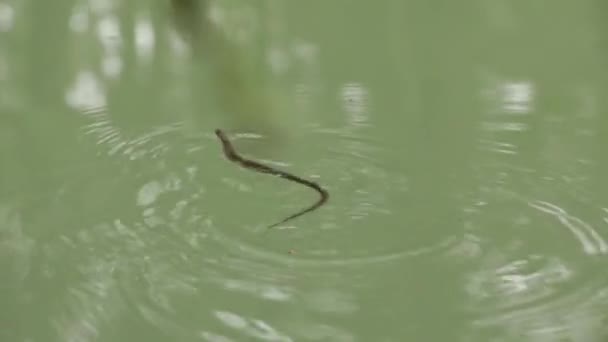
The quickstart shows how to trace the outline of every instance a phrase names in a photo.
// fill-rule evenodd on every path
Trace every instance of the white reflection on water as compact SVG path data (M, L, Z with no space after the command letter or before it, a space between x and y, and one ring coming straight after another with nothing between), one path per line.
M169 142L158 139L179 131L183 128L183 122L176 122L161 126L151 128L146 132L140 135L134 136L130 136L123 134L119 126L115 125L110 116L105 111L104 106L95 106L103 103L101 93L95 91L97 83L90 81L96 79L85 77L83 82L74 87L67 95L67 101L70 105L82 110L89 109L83 113L92 122L82 127L83 134L92 136L95 142L100 148L103 154L110 156L126 157L130 161L147 158L156 159L166 154L171 146Z
M604 308L608 298L606 290L599 290L593 286L580 288L569 296L564 296L518 309L504 312L496 315L488 315L474 322L481 333L476 335L490 338L497 335L495 327L499 326L502 328L500 334L504 338L499 341L528 341L532 342L545 341L557 341L604 342L608 335L605 329L605 315Z
M597 315L606 304L606 291L600 281L580 280L589 276L585 270L561 257L533 254L514 260L508 260L513 251L502 253L497 250L491 250L483 257L481 269L468 275L466 291L475 303L476 310L482 308L478 319L472 321L475 328L476 339L497 335L497 329L501 329L500 335L520 341L560 341L565 338L569 341L597 341L602 329L601 323L603 315ZM585 285L570 288L573 283Z
M608 245L592 226L580 219L567 213L565 210L553 204L543 201L538 200L527 203L532 207L541 211L552 215L558 219L564 226L568 228L581 244L585 253L592 255L608 253Z
M14 11L11 5L3 2L0 2L0 32L7 32L12 30L14 25Z
M159 181L153 180L143 185L138 192L137 197L137 205L142 206L148 206L154 203L158 197L162 194L163 188Z
M4 203L0 203L0 258L6 267L5 271L10 271L10 277L7 273L3 279L5 285L9 282L15 282L19 288L21 283L26 278L29 273L32 266L31 261L35 245L35 240L31 238L24 233L22 219L17 211Z
M65 99L67 104L71 107L80 110L86 110L92 108L98 108L106 106L106 96L104 86L99 80L94 72L87 70L82 70L77 75L71 87L66 92Z
M520 132L528 130L529 126L527 124L518 122L483 122L483 129L487 131L499 131L497 132L503 131Z
M114 274L119 260L97 256L82 256L82 260L74 271L78 273L77 280L71 281L68 288L59 292L59 296L63 305L55 310L53 316L49 318L55 330L61 341L97 341L104 327L117 319L126 308L125 304L121 298ZM89 245L95 237L89 232L83 232L74 241L76 246ZM52 259L59 257L67 246L55 246L47 251L47 256ZM61 267L50 263L48 266L54 274L49 274L49 278L53 279L57 276L54 272L62 273ZM109 229L109 225L98 225L99 230ZM69 251L75 248L70 246Z
M534 85L529 81L511 81L494 76L487 81L488 84L483 85L482 97L487 103L487 116L486 121L482 122L481 127L490 136L480 141L483 149L504 154L516 154L518 146L504 141L496 140L501 138L493 135L504 132L522 132L527 131L531 128L528 123L522 121L523 115L530 115L533 109L533 105L535 98Z
M357 83L347 83L342 86L340 96L341 103L344 110L349 116L349 126L356 126L365 125L369 120L369 92L363 84Z
M533 105L535 98L535 86L531 81L525 80L512 81L495 75L486 75L486 81L482 88L482 95L486 100L490 102L493 114L500 114L511 115L518 114L529 114L533 109Z
M510 155L514 155L518 153L517 149L517 145L511 143L492 140L480 139L481 148L488 151L497 153Z
M266 299L268 300L282 302L291 300L293 295L292 290L286 287L281 287L267 283L238 279L225 279L221 280L219 278L218 281L226 290L232 291L236 291L253 295L257 297Z
M532 102L534 94L532 83L523 81L525 82L510 82L503 84L500 90L502 101L502 107L506 113L521 114L529 113L532 109Z
M120 24L114 13L111 13L102 15L97 24L97 35L103 51L101 66L104 73L107 77L114 78L118 76L121 73L123 65L122 57L120 53L123 43L123 39L121 35Z
M502 256L494 255L487 258L488 267L472 274L467 285L467 290L471 296L477 300L481 300L493 298L501 302L500 307L507 307L546 297L554 293L556 289L551 288L552 285L558 285L570 279L574 271L570 269L560 260L556 258L549 258L533 255L525 259L521 259L494 266L494 263L501 263Z
M137 54L140 59L144 61L148 61L154 56L155 38L155 34L154 29L150 20L149 16L140 15L135 25L135 46Z
M85 33L88 29L90 20L89 13L86 7L82 6L75 6L69 19L69 28L76 33Z
M246 335L265 341L293 341L290 337L279 332L263 320L250 318L252 319L245 318L235 313L226 311L216 311L215 314L216 318L229 327L240 331Z
M602 258L588 256L606 255L606 242L592 225L563 208L545 201L525 199L521 196L509 194L518 198L524 206L539 211L541 215L529 215L521 212L521 208L512 212L509 232L526 232L524 236L510 238L508 243L504 244L488 236L472 239L471 243L478 246L477 252L471 255L470 260L478 260L479 266L466 277L465 290L471 299L471 305L479 318L472 320L475 337L470 340L490 340L495 336L504 336L500 341L602 341L604 313L607 299L604 281L605 277L596 272L604 267ZM550 214L572 234L575 248L565 248L559 245L556 230L563 226L549 223L550 233L545 233L542 225L532 223L534 217L543 217L543 214ZM484 213L488 215L492 207L503 211L507 209L505 202L493 207L491 199L486 197L483 206L469 213L477 215ZM577 253L579 244L583 253ZM576 255L582 255L581 259L576 259Z
M233 340L221 335L214 333L206 331L200 333L200 335L205 341L212 342L231 342L235 340Z

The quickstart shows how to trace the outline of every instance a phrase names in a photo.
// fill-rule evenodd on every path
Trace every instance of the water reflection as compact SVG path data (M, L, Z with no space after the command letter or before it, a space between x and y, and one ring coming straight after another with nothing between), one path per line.
M32 268L31 262L33 250L35 247L35 242L31 237L27 236L23 230L23 222L17 210L8 206L0 206L0 225L3 229L0 229L0 244L2 252L2 266L7 272L6 282L10 283L10 287L20 287Z
M341 94L342 105L345 112L350 115L349 122L350 126L363 125L369 121L368 114L369 116L369 95L367 90L363 85L355 83L346 84L342 87Z
M606 305L606 299L597 295L605 291L603 276L597 273L597 268L602 268L603 260L597 259L591 260L579 257L581 252L590 255L605 254L605 240L589 225L558 207L542 201L531 201L528 205L533 211L526 211L513 216L510 224L486 222L484 226L472 223L473 231L478 231L476 239L472 241L476 247L474 254L455 254L474 260L477 265L476 270L469 273L466 283L466 291L473 301L470 307L478 317L474 322L478 339L498 335L508 338L523 338L530 341L569 338L586 340L587 338L573 336L597 336L601 334L601 326L585 321L579 321L577 317L589 317ZM516 235L497 241L488 240L480 228L501 227ZM559 226L537 214L536 210L552 215L572 233L572 238L559 240L560 233ZM483 217L496 207L494 198L484 205L485 208L475 214ZM526 203L517 198L508 196L516 207L525 208Z
M0 265L6 276L0 286L3 308L0 319L15 330L0 329L0 340L179 341L343 341L546 340L603 341L608 303L605 277L608 213L604 200L602 88L582 73L563 81L567 62L589 51L576 31L549 34L561 45L582 47L548 58L545 49L537 54L542 61L532 69L512 62L536 58L532 50L500 49L505 56L485 55L478 40L495 41L474 18L475 5L404 2L385 5L269 1L265 3L174 0L172 13L163 5L105 1L36 3L37 16L4 1L0 5L0 160L3 167L0 197ZM218 125L234 131L240 152L321 182L333 193L330 204L280 230L265 230L266 224L310 201L306 190L226 164L212 132ZM520 30L516 7L486 3L494 30ZM30 51L14 47L31 38ZM533 22L543 22L544 10Z
M149 20L149 16L141 15L139 19L136 21L134 30L135 42L134 42L139 59L144 61L148 61L154 56L155 42L156 39L154 29L151 22Z
M219 311L214 314L219 320L227 326L243 333L247 336L260 339L264 341L292 341L292 339L285 335L278 332L264 321L257 319L246 319L236 314L229 312Z
M592 255L608 253L608 246L606 242L598 233L594 228L580 219L567 213L565 210L553 204L542 201L536 201L528 204L532 207L556 217L559 221L561 223L571 231L573 235L581 244L585 253Z
M453 255L473 261L477 265L468 273L465 290L472 300L469 307L476 317L471 339L487 339L502 335L502 340L548 341L553 340L600 341L604 335L598 319L588 319L606 305L605 284L597 269L602 268L603 260L596 257L606 254L605 229L592 193L586 187L590 170L586 164L575 162L581 155L564 153L565 142L541 141L529 142L543 129L567 122L576 127L584 126L586 122L573 120L580 115L569 117L557 112L542 112L537 109L543 100L537 93L534 82L501 80L496 77L485 85L483 95L487 113L479 142L484 161L477 164L477 173L481 180L479 190L465 210L470 238L464 240L461 248L453 250ZM578 145L583 144L583 137L571 138ZM585 105L578 110L586 111Z
M0 5L0 33L7 32L12 30L14 25L14 10L12 6L8 3L2 2Z
M66 103L74 109L87 112L92 110L99 111L103 109L106 105L106 92L102 83L96 76L94 72L82 70L77 75L72 86L67 91L65 97ZM101 122L95 122L95 125L99 126Z

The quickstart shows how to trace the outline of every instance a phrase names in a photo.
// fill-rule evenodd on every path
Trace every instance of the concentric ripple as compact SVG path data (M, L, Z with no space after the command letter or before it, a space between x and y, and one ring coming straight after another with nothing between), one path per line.
M405 171L389 162L394 159L389 150L376 141L361 138L365 135L337 130L317 130L307 135L294 138L289 152L301 156L297 162L286 164L267 161L303 177L314 179L330 191L330 200L325 206L278 229L267 230L267 224L307 204L314 196L286 182L248 172L230 173L236 176L227 176L221 180L229 189L224 191L231 197L255 207L255 213L266 212L267 222L243 222L241 216L223 217L214 232L218 240L227 248L251 254L263 260L291 264L297 263L322 267L380 263L403 258L438 252L453 243L455 236L442 236L409 235L408 213L401 208L408 202L408 180Z
M469 244L474 246L472 255L460 252L456 255L468 258L465 291L470 299L468 307L472 313L471 339L490 339L494 336L503 336L503 340L536 341L543 340L601 341L608 333L605 327L608 287L607 279L601 270L608 266L606 244L608 227L604 221L605 212L587 200L588 196L570 192L571 186L554 181L547 187L546 179L559 179L545 176L535 180L530 172L518 173L514 168L500 176L501 181L485 187L468 210ZM510 187L514 180L529 183L529 193L515 192ZM504 221L491 221L497 217L503 217ZM503 230L502 234L496 234L496 230ZM495 236L489 239L490 232Z

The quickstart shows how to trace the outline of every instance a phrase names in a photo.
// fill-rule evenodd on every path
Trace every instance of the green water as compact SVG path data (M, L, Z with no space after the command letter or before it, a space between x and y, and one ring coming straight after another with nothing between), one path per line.
M0 341L212 341L492 341L608 341L608 158L603 149L608 143L607 5L600 1L262 1L36 1L1 0L0 9ZM213 132L217 127L228 131L239 153L320 183L330 191L330 201L319 209L270 231L265 227L315 202L315 191L281 179L243 169L226 159Z

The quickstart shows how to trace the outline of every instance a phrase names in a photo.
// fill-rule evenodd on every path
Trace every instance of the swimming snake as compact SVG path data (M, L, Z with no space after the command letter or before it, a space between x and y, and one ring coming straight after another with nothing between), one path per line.
M312 181L301 178L284 171L265 165L255 161L244 158L237 153L227 136L222 130L216 128L215 133L222 144L224 154L228 160L238 164L242 167L262 173L274 175L306 186L318 192L320 196L319 200L309 207L289 216L278 222L269 226L270 229L312 211L326 203L329 198L329 193L318 184Z

